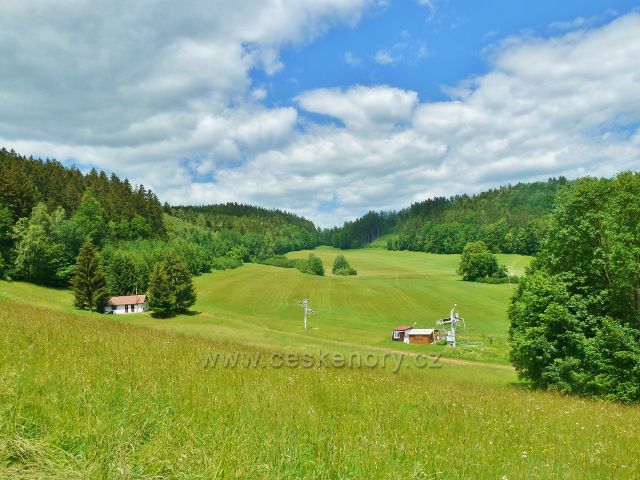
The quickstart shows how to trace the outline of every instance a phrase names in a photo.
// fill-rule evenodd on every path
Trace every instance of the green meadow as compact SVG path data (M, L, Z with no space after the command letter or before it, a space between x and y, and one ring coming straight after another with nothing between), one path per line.
M509 286L463 283L455 273L459 257L371 248L344 252L359 276L334 278L329 272L338 250L323 247L313 251L325 262L326 277L316 277L288 269L249 264L238 269L206 274L195 279L198 300L191 314L159 320L144 314L121 316L91 314L73 309L71 292L16 282L0 282L0 463L0 478L181 478L277 478L538 479L640 478L640 410L635 407L525 390L508 364L506 308L512 291ZM467 322L459 340L475 344L454 349L440 345L420 346L391 342L391 328L401 323L433 328L435 320L446 316L454 302ZM342 368L318 365L307 368L268 364L274 353L392 354L406 359L398 373L383 367ZM261 356L260 363L229 368L205 362L213 354L238 355ZM500 255L512 274L521 274L530 260L526 256ZM315 311L305 332L298 300L308 295ZM432 368L417 368L412 361L417 354L444 355ZM289 257L302 259L310 252L293 252Z
M312 252L322 259L325 266L325 277L308 275L295 270L252 264L248 264L239 269L209 273L195 278L198 299L192 314L159 321L144 315L109 317L111 320L236 341L266 347L293 348L382 348L400 352L423 351L472 360L508 363L506 306L512 292L510 285L492 285L463 282L455 272L459 261L459 255L438 255L419 252L394 252L378 249L366 249L346 251L347 258L359 274L354 277L331 276L331 265L339 250L328 247L320 247ZM455 302L467 325L459 334L459 341L475 344L454 349L438 346L412 346L390 341L393 326L408 324L423 328L436 328L436 320L447 317ZM0 295L12 300L73 311L71 292L46 289L16 282L0 287ZM500 260L515 275L521 275L531 259L516 255L499 255ZM303 327L302 312L296 301L309 296L313 313L306 333ZM290 258L306 258L310 250L290 253Z

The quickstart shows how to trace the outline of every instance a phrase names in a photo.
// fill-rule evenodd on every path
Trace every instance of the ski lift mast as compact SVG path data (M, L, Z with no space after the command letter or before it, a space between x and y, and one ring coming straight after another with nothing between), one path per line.
M436 323L439 325L450 325L450 329L447 333L447 343L455 347L457 346L456 339L456 327L461 324L464 326L464 318L459 317L459 312L456 304L455 303L450 312L450 317L447 319L438 320Z
M308 307L309 302L308 297L305 297L305 299L297 302L299 306L303 307L304 315L304 329L307 330L307 326L308 316L309 316L315 312Z

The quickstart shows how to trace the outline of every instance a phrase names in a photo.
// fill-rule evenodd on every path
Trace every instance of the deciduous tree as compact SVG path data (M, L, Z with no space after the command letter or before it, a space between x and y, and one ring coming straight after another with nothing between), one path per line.
M465 281L475 281L484 278L494 276L496 273L501 272L496 256L490 252L486 244L481 241L468 243L464 248L460 260L458 271Z
M335 258L332 270L333 275L345 275L343 276L352 275L357 275L357 271L351 267L344 255L340 254Z
M535 387L615 399L627 402L640 401L640 219L640 174L627 172L612 179L581 179L559 197L539 254L514 296L509 312L511 345L511 358L520 376Z

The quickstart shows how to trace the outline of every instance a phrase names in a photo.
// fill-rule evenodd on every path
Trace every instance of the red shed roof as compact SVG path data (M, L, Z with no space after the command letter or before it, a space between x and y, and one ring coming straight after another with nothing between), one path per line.
M108 300L107 305L136 305L145 303L147 300L147 295L131 295L129 296L118 296L112 297Z
M410 330L414 327L410 326L399 326L392 329L395 331L405 331Z

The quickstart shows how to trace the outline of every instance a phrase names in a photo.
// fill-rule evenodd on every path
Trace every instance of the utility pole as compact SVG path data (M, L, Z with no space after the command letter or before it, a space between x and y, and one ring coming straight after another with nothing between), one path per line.
M307 296L305 299L301 301L297 301L297 304L303 307L304 315L304 329L307 330L307 321L309 316L314 313L308 306L309 301Z

